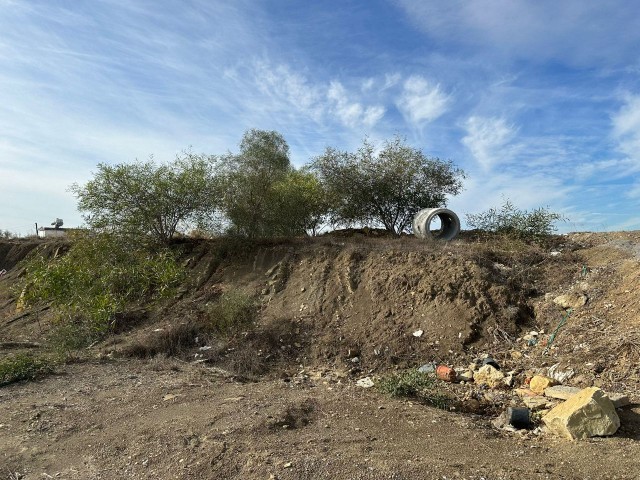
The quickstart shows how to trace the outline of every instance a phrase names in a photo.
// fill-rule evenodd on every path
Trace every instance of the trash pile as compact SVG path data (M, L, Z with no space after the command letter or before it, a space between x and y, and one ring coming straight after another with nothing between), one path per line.
M561 384L574 376L573 369L560 370L558 363L537 374L529 374L516 370L505 372L495 359L486 354L466 366L451 367L434 363L426 363L418 368L419 372L435 376L438 380L466 387L461 402L462 406L482 403L495 406L503 410L492 422L493 426L502 430L530 432L536 435L546 433L574 440L598 436L607 436L615 434L621 422L615 409L630 405L629 396L617 393L608 393L597 387L582 388ZM375 383L367 376L367 388ZM365 386L361 380L358 386Z

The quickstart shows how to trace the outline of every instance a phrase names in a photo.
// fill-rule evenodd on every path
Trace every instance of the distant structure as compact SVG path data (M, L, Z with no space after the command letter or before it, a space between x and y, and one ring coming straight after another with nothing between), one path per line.
M38 230L38 237L41 238L64 237L68 229L62 228L63 220L59 218L57 218L51 223L51 227L40 227Z

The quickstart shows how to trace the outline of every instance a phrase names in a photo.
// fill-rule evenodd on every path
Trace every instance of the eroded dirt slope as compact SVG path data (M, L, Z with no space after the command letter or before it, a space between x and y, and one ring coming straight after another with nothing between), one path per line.
M509 434L492 429L489 416L451 413L355 387L355 380L365 375L375 376L432 361L463 366L481 353L491 354L504 368L515 372L517 382L554 364L576 372L568 383L578 386L598 385L638 400L640 347L639 323L640 233L572 234L544 247L463 239L446 244L425 244L410 238L327 237L313 240L245 246L240 253L222 248L215 242L184 242L182 259L191 273L179 296L157 309L146 311L125 331L86 352L91 360L61 368L60 375L0 389L0 477L18 472L26 478L123 478L580 478L628 478L636 478L640 409L634 405L620 412L623 426L615 437L572 443L544 436ZM206 316L207 306L224 292L240 289L259 298L259 320L231 336L197 337L172 359L161 354L141 360L127 357L178 325L188 326ZM0 282L0 342L46 340L50 311L16 318L14 296L8 289L21 272L14 265ZM533 344L522 339L530 331L537 331L540 341ZM464 385L450 391L461 400L468 398ZM567 322L549 345L549 336L566 316ZM570 310L557 304L559 295L573 302Z

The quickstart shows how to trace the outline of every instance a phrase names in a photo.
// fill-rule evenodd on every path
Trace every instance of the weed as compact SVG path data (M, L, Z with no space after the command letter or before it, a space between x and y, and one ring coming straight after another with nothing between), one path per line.
M0 387L23 380L32 380L36 378L52 372L55 364L54 360L44 357L37 357L25 354L20 354L8 357L0 361Z
M229 333L233 328L251 323L255 319L256 313L256 304L252 297L241 291L230 291L222 294L217 300L206 307L206 314L209 322L209 326L215 331L221 333Z
M437 384L434 376L432 375L420 372L416 369L411 369L382 378L377 384L377 387L381 392L389 394L394 397L416 397L430 404L440 408L445 408L450 402L449 397L442 393L436 391Z

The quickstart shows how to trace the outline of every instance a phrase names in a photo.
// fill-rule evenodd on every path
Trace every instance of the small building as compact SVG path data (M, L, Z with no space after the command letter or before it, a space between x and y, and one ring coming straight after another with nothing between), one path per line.
M51 238L62 237L66 236L66 232L70 229L63 228L47 227L40 227L38 230L38 238Z
M40 227L37 232L39 238L57 238L66 236L67 228L62 228L63 220L57 217L54 222L51 223L51 227Z

